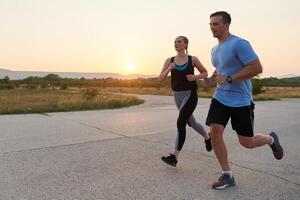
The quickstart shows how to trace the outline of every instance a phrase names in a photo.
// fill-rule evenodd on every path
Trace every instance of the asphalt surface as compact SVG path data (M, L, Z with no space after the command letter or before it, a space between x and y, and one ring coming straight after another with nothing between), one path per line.
M79 199L199 199L237 199L241 200L256 199L300 199L300 119L300 99L287 99L279 101L272 101L256 102L255 117L255 131L266 133L273 131L277 132L285 151L285 157L280 161L275 160L269 146L248 150L239 145L236 135L229 124L225 131L225 140L228 147L229 157L237 185L222 191L213 190L210 186L213 180L219 176L220 168L213 152L206 152L202 137L189 127L187 129L187 137L177 168L169 167L161 161L160 157L171 152L175 141L177 111L172 97L144 95L137 95L147 101L143 105L120 109L93 111L16 115L0 115L0 200L17 200L68 199L72 200ZM199 99L198 105L194 114L197 120L204 123L210 101L209 99Z

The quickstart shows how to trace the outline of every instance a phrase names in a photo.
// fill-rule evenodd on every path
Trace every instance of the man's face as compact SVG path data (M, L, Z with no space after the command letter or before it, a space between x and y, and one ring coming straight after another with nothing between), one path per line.
M224 23L223 21L223 17L221 16L214 16L210 18L210 28L212 32L214 37L218 38L220 37L229 30L229 25L228 23Z

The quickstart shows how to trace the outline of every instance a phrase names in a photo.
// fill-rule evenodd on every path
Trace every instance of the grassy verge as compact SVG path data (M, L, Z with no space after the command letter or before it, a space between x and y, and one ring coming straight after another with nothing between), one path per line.
M257 95L257 97L273 98L277 99L284 98L300 98L300 87L263 87L264 93Z
M95 90L88 91L77 88L71 88L67 90L49 89L22 89L0 90L0 114L32 113L56 112L59 111L77 111L84 110L107 109L117 108L140 104L144 102L144 101L133 96L111 94L114 93L149 94L154 95L172 95L170 88L156 88L152 87L146 88L118 87L110 87L100 88L100 87ZM264 93L254 96L254 100L258 101L265 100L277 100L281 98L300 98L300 88L294 87L264 87ZM202 97L211 98L215 89L206 90L205 92L201 87L198 91L199 96Z
M56 112L61 111L77 111L84 110L107 109L117 108L140 104L144 102L144 100L139 99L133 96L119 95L101 92L96 92L92 95L87 96L85 91L81 90L66 90L34 89L16 89L12 90L0 90L0 114L32 113Z

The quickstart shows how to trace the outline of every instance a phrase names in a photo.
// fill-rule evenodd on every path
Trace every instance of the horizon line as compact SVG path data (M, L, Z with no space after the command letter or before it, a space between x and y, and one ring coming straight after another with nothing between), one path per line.
M73 73L90 74L114 74L124 76L140 75L145 76L158 76L158 74L141 74L139 73L125 74L113 72L93 72L75 71L43 71L31 70L33 71L27 70L13 70L5 68L0 67L0 70L8 71L13 72L32 72L49 73ZM283 76L296 76L294 77L300 76L300 72L298 73L280 74L266 75L260 74L258 75L263 77L262 78L278 77Z

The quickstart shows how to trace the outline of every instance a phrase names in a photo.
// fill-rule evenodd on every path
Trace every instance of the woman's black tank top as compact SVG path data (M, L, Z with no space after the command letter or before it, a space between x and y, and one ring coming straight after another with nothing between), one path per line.
M192 63L192 56L188 56L188 60L187 63L181 66L177 66L175 63L175 69L172 69L171 72L171 86L173 91L194 90L197 90L198 87L196 81L188 81L186 77L186 75L193 74L194 76L194 67ZM171 63L173 63L175 58L176 57L171 57Z

